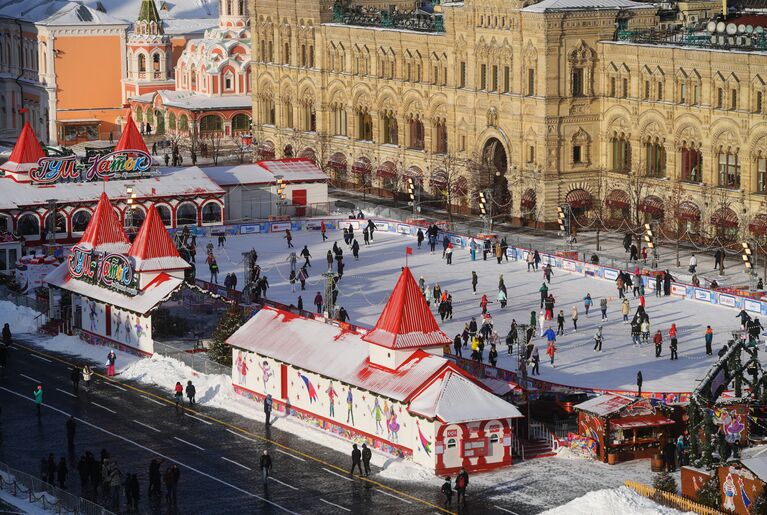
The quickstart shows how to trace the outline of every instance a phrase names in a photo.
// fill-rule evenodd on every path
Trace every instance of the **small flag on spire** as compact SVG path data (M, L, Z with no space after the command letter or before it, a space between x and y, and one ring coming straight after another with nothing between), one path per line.
M413 248L408 246L407 248L406 246L406 255L412 255L413 253Z

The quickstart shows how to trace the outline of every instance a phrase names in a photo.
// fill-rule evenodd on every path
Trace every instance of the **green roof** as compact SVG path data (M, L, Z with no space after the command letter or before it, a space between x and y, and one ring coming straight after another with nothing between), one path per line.
M153 0L142 0L139 15L137 21L154 22L161 26L161 21L159 13L155 4Z

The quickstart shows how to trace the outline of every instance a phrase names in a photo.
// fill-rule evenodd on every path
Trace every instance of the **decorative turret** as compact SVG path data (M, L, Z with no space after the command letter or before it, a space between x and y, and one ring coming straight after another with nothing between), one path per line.
M28 175L30 170L37 167L37 163L39 159L45 157L44 153L37 137L29 122L25 122L21 132L8 161L0 166L0 169L8 176L19 182L31 182Z
M124 229L116 212L112 206L106 193L102 193L100 197L95 211L91 220L77 245L84 248L106 253L126 253L130 245L128 237Z
M395 370L415 352L420 349L432 354L442 355L442 348L452 341L439 327L420 289L407 266L405 267L382 313L373 329L361 338L370 344L370 363L389 369Z
M162 23L158 10L153 0L142 0L138 17L135 26L135 33L140 34L160 35L164 34Z
M141 272L139 288L141 289L158 275L163 273L183 279L185 269L190 268L191 265L181 258L178 251L160 217L153 203L149 209L147 215L128 252L135 261L135 270Z
M248 2L245 0L219 0L219 28L223 30L241 29L249 25L249 15Z
M128 114L126 123L122 133L115 147L115 151L122 150L140 150L148 154L149 153L145 143L137 127L130 114Z
M134 26L134 30L129 34L127 43L128 61L128 80L134 82L168 82L172 76L171 46L170 39L164 32L163 23L154 0L142 0L138 16ZM141 94L140 88L136 87L136 91L129 91L130 94Z

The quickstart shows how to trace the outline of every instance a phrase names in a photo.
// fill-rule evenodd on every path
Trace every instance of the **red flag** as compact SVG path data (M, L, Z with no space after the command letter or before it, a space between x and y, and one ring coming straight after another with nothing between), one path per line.
M406 255L412 255L413 253L413 248L408 246L407 248L406 246Z

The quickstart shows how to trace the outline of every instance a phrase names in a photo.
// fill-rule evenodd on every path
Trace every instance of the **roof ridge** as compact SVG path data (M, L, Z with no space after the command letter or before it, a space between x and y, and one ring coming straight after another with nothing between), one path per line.
M129 240L125 231L105 192L102 192L95 210L92 217L81 238L77 245L89 244L96 251L101 245L119 243L129 244Z
M129 255L137 259L149 259L169 257L181 259L177 249L166 229L158 213L154 204L151 204L147 213L146 217L133 242L128 252Z

